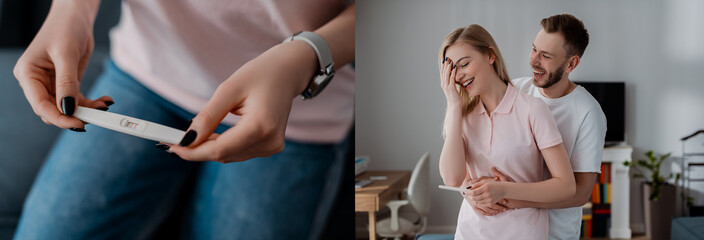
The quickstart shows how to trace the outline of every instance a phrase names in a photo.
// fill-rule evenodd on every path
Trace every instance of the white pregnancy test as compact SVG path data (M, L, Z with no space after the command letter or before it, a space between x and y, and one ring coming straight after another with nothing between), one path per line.
M147 139L170 144L179 144L185 135L184 131L147 121L114 113L78 106L73 116L85 122L116 131L135 136Z
M460 192L464 192L470 190L470 189L455 187L448 186L444 185L439 185L438 187L442 189L454 191Z

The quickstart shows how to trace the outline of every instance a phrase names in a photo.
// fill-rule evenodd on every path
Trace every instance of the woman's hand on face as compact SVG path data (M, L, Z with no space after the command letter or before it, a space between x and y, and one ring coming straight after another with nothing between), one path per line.
M472 185L472 189L466 193L470 198L477 203L477 206L485 208L492 206L499 202L500 200L505 198L506 194L503 185L494 178L486 178L488 179L483 179L477 182Z
M456 77L457 68L454 64L450 59L446 58L442 65L441 72L441 86L448 102L448 104L460 104L460 99L459 94L456 88L455 75Z
M72 117L77 105L94 108L106 108L113 103L113 99L107 96L94 100L86 98L80 93L80 82L94 47L93 32L93 21L98 8L89 3L81 4L67 4L61 1L54 1L46 20L37 34L26 50L18 60L13 72L34 112L47 124L54 125L62 128L83 129L84 123L80 120Z
M197 161L216 161L224 163L242 161L257 157L268 157L283 150L285 131L293 99L303 91L312 77L317 64L317 55L309 45L302 41L292 41L273 47L244 65L219 86L205 107L193 120L189 130L180 145L172 145L169 150L186 160ZM229 112L241 116L236 125L219 135L212 133Z

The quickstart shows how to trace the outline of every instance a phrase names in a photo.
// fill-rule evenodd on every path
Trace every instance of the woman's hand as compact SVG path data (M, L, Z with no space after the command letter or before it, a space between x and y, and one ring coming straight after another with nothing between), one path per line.
M296 40L277 45L245 64L220 85L203 110L194 118L189 130L179 146L173 146L169 149L185 160L200 161L216 161L224 163L248 160L252 158L270 156L283 150L286 125L291 109L293 98L297 96L305 89L317 70L318 60L315 50L305 42ZM336 17L314 32L326 40L330 50L336 67L342 67L354 60L354 44L355 4L353 3L344 10ZM241 116L236 125L226 131L222 135L212 134L228 112Z
M450 59L446 58L442 65L441 70L441 88L442 88L449 106L451 104L460 104L460 99L458 91L457 91L455 79L457 68Z
M74 112L77 105L95 108L106 108L114 101L110 97L104 96L96 100L87 99L79 92L80 82L94 46L93 33L93 23L99 3L98 1L75 2L69 1L54 1L46 20L30 45L19 59L13 72L34 112L47 124L55 125L62 128L69 128L79 130L83 129L84 123L76 118L70 117Z
M469 192L463 192L462 194L464 199L474 208L476 212L482 215L489 216L493 216L504 212L509 209L503 205L498 203L487 206L481 207L479 205L476 201L473 200ZM469 181L465 181L461 186L461 188L466 188L472 186L480 181L486 180L495 181L499 180L495 177L491 177L486 176L475 179Z
M492 207L502 199L506 198L506 193L504 185L507 183L502 182L498 182L498 179L494 178L484 178L473 184L471 189L464 195L469 195L469 197L472 201L476 202L476 205L481 208L487 208Z
M317 56L314 50L304 41L292 41L275 46L244 65L219 86L203 110L194 118L187 134L180 146L173 145L169 150L186 160L199 161L216 161L224 163L242 161L257 157L267 157L283 150L285 130L294 97L300 94L311 80L317 66ZM219 135L212 133L228 112L241 116L236 125Z

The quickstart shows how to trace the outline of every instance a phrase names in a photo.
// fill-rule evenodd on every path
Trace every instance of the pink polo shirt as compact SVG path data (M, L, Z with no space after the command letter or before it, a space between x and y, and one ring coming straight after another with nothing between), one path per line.
M249 0L215 1L171 0L125 0L122 4L121 22L110 32L112 58L118 67L160 96L195 114L201 110L213 94L216 88L241 66L298 31L312 31L322 26L341 13L351 2L347 0ZM286 138L305 142L334 143L342 140L352 127L354 106L354 70L348 65L337 70L335 77L323 92L314 99L304 101L299 98L294 99L286 131ZM229 114L223 122L230 124L236 123L239 117ZM273 70L277 66L268 66Z
M544 149L562 143L562 139L553 117L549 109L543 101L518 91L514 87L509 85L503 98L493 113L487 113L481 100L474 110L463 118L463 138L466 144L465 151L467 165L472 179L484 176L493 176L490 168L495 167L518 182L537 182L543 180L544 162L540 149ZM457 226L456 239L548 239L548 213L545 209L525 208L511 210L495 216L484 216L477 213L466 201L462 201Z

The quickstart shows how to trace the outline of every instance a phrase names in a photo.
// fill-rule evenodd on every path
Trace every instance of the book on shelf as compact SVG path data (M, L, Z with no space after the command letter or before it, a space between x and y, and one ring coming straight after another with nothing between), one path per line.
M612 198L611 185L612 176L611 171L611 163L602 163L600 167L601 172L598 176L593 186L591 198L589 202L585 204L582 208L583 215L582 220L581 237L608 237L608 229L610 225L611 217L611 211L610 206Z

